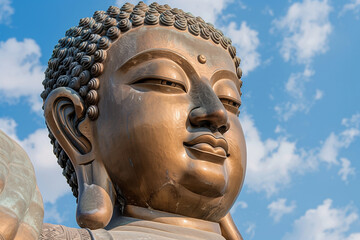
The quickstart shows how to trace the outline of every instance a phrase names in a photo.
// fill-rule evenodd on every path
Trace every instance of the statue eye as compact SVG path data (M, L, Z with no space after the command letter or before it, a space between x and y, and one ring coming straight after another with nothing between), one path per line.
M226 109L238 115L239 115L240 111L239 110L240 104L241 106L241 101L228 98L220 97L222 98L219 98L222 103Z
M160 80L162 85L165 85L181 89L181 90L186 91L184 86L178 83L173 82L168 80Z
M156 79L149 78L145 79L142 79L132 84L135 88L145 90L156 90L167 93L173 93L186 92L186 89L184 85L178 82L172 81L174 80L162 79Z

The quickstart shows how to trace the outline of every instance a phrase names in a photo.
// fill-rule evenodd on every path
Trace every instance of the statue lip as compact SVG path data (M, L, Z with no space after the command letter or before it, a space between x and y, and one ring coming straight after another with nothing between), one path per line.
M229 156L228 151L228 144L226 140L222 137L216 137L212 134L206 133L199 133L195 137L188 141L184 142L184 146L197 158L204 160L211 161L218 163L221 163Z

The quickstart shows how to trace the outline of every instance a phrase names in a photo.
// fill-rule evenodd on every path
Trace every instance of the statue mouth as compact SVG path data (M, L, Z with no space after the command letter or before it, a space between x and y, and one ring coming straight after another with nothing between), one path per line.
M195 137L188 141L184 142L184 145L186 148L195 158L216 163L221 164L223 163L225 159L229 156L228 151L228 144L226 140L222 137L216 137L212 134L206 133L207 134L199 133Z

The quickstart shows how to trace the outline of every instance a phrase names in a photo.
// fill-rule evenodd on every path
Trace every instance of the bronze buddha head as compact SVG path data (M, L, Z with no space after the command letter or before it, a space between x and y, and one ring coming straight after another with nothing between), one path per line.
M218 222L227 214L240 191L244 178L246 162L246 150L244 137L238 117L241 92L241 76L240 61L230 40L210 24L178 9L154 3L148 6L142 2L136 6L126 3L122 8L110 7L107 12L97 11L92 18L81 19L78 27L71 28L55 47L43 84L45 88L43 94L45 115L55 153L73 191L78 200L77 221L81 227L97 228L106 226L110 220L115 205L123 206L127 204L169 212L195 218Z

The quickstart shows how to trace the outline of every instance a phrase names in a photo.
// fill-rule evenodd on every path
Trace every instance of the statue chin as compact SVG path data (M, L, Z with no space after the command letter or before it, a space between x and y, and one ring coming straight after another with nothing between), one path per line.
M204 196L210 198L218 198L224 196L227 186L227 179L228 177L223 166L211 163L202 163L203 166L197 169L194 169L190 172L186 173L184 177L181 179L180 184L185 188L191 192L195 194L199 195L199 197Z
M182 186L190 192L199 196L199 197L203 196L209 198L218 198L224 196L224 187L220 188L222 189L217 188L216 189L214 185L211 189L206 183L201 183L203 184L200 184L195 187L194 184L187 184L189 185L183 184Z
M223 202L223 196L217 197L210 196L209 197L195 193L189 190L183 186L179 184L167 184L161 189L153 194L149 200L148 204L151 208L170 213L172 213L184 216L212 221L217 223L221 218L225 216L228 210L218 206ZM203 206L199 209L199 205Z

